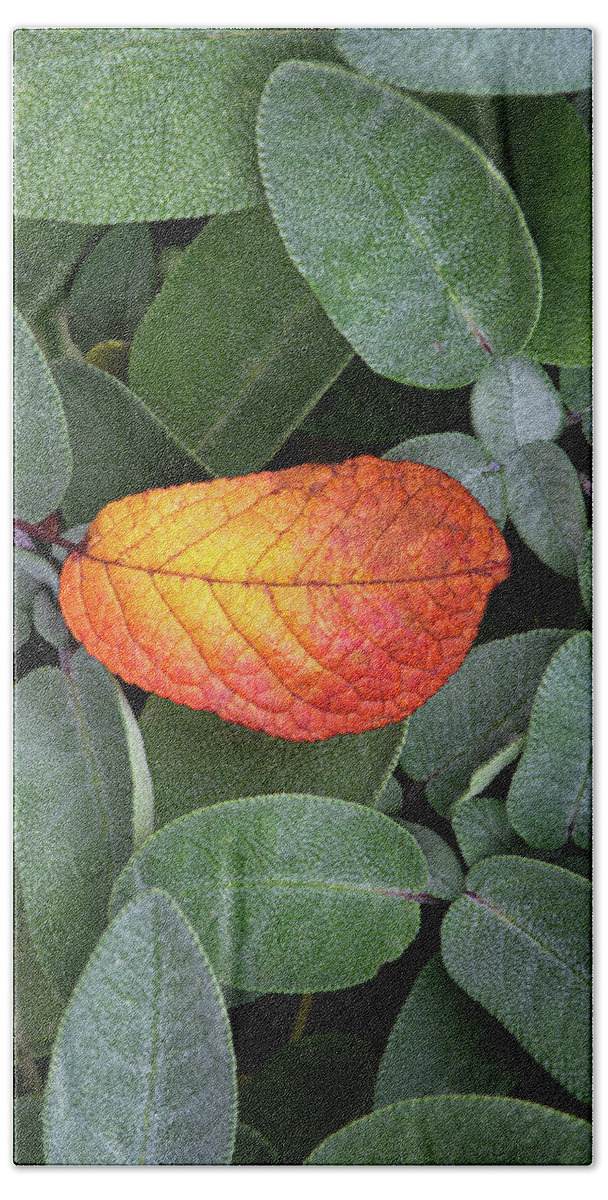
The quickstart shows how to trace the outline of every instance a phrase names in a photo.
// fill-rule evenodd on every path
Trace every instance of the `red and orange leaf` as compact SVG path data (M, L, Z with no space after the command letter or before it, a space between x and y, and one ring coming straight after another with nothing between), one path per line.
M364 456L338 464L311 464L278 471L149 491L107 504L92 523L84 543L65 561L59 599L68 626L89 652L126 681L194 708L212 710L224 718L293 741L312 741L366 730L404 719L433 694L461 664L474 639L491 590L509 575L509 553L500 531L481 506L459 483L434 468Z

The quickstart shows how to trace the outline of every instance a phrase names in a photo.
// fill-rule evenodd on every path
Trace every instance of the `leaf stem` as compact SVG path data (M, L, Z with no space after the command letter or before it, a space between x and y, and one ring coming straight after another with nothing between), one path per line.
M301 1000L292 1033L289 1040L290 1044L298 1041L302 1036L310 1009L314 998L314 994L303 994Z
M77 544L72 542L45 528L43 524L36 525L20 519L14 518L14 529L25 533L31 537L37 538L53 545L56 545L70 552L79 552L82 544Z

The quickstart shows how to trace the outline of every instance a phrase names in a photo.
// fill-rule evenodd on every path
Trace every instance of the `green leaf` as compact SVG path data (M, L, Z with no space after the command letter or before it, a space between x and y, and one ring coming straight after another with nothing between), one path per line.
M131 341L144 314L154 298L156 287L156 268L149 229L143 224L117 224L104 233L84 259L77 271L69 293L68 304L68 318L71 335L77 346L85 353L98 344L113 339Z
M579 585L584 605L588 612L591 614L593 598L593 536L591 528L585 538L582 549L580 553L577 566Z
M578 413L586 413L592 408L592 372L590 367L561 367L559 374L559 384L562 401L570 411Z
M275 1149L266 1138L256 1130L239 1121L237 1125L235 1147L231 1161L232 1165L278 1165L278 1155Z
M50 1052L65 1003L63 998L56 990L42 966L32 943L27 923L22 892L18 877L15 872L14 905L14 1007L15 1037L17 1048L23 1043L34 1059L46 1057Z
M540 277L536 253L519 207L508 186L478 148L444 120L414 100L333 67L286 62L273 73L262 96L259 118L259 147L261 171L274 216L294 262L309 281L332 320L372 369L392 378L429 387L453 387L474 380L485 362L488 346L499 355L513 353L526 342L537 319L540 302Z
M566 642L553 656L541 680L533 705L525 749L510 786L507 809L511 824L531 846L543 850L560 849L571 835L576 845L587 851L591 846L591 633L581 632Z
M16 219L14 235L14 249L15 303L26 319L34 319L39 310L48 306L61 292L69 276L81 255L97 232L97 226L48 221Z
M234 475L258 469L267 462L352 356L352 350L329 321L310 288L291 263L267 209L260 208L248 213L219 217L209 223L182 256L138 330L130 360L130 384L193 457L215 475Z
M236 29L86 28L78 29L20 29L15 32L15 123L16 149L15 200L18 214L72 221L112 223L190 217L245 208L260 201L261 190L255 164L254 131L256 108L264 83L274 66L286 58L334 58L330 31Z
M395 777L391 775L371 805L376 810L384 813L390 816L395 816L399 814L403 803L403 792L401 786Z
M31 632L32 610L35 596L40 586L39 582L22 565L17 555L24 555L38 559L38 556L15 547L14 554L13 583L14 646L15 654L28 641Z
M506 767L510 765L522 752L525 739L523 735L514 740L502 749L487 762L477 769L472 775L468 789L461 799L468 800L482 793Z
M57 508L68 487L72 470L72 459L66 423L60 397L49 370L29 328L19 313L14 311L14 484L16 517L35 523L43 519Z
M249 1124L253 1124L277 1148L282 1163L295 1165L302 1163L307 1154L326 1136L371 1108L377 1055L359 1038L343 1032L310 1036L284 1047L257 1073L245 1084L239 1096L241 1117Z
M407 821L401 822L416 840L425 858L429 876L426 890L429 894L445 900L452 900L462 893L464 885L464 875L456 854L450 846L433 830L425 826Z
M315 744L290 742L222 720L216 714L195 710L152 696L146 704L140 723L156 798L156 821L158 828L193 809L227 800L274 791L332 796L365 804L374 803L394 769L403 743L405 724L392 724L381 729L353 735L340 735Z
M472 422L478 437L492 457L502 462L522 446L531 442L553 440L561 435L564 425L564 411L559 395L543 367L521 356L505 359L493 358L484 368L472 390L471 399Z
M459 481L485 508L488 513L502 529L507 516L506 497L501 473L479 441L465 433L451 432L433 434L406 440L388 451L383 457L393 461L411 461L437 468Z
M124 726L133 782L132 807L133 847L134 852L154 831L154 823L155 801L152 780L147 762L144 744L138 723L119 683L114 680L118 702Z
M61 360L53 364L53 375L63 401L70 438L74 451L74 467L71 482L63 501L62 510L68 525L89 522L107 502L154 487L169 486L201 478L201 471L190 456L171 437L138 397L110 375L84 363Z
M53 1053L45 1097L44 1127L46 1163L70 1165L204 1165L230 1162L236 1123L236 1075L228 1020L218 984L191 929L166 895L154 893L142 896L117 915L93 953L69 1003Z
M583 498L576 471L567 455L560 447L550 442L537 441L524 446L508 458L504 465L504 475L510 516L521 538L543 562L561 575L577 577L577 560L583 546L588 527Z
M272 795L233 801L197 811L164 828L138 851L117 882L113 902L115 908L145 888L163 887L174 897L197 933L221 982L245 989L278 992L316 992L349 987L372 977L381 963L398 957L415 936L419 925L419 906L411 898L425 888L427 874L423 856L411 835L388 818L365 807L314 796Z
M56 599L59 593L59 576L57 571L48 560L33 552L19 547L14 547L14 559L16 567L34 581L48 589Z
M583 1102L590 1102L590 884L578 875L544 863L516 857L497 857L478 862L467 878L467 892L450 907L442 926L442 960L455 981L494 1015L559 1082Z
M522 1073L522 1063L513 1058L511 1040L496 1021L488 1020L487 1014L452 982L438 956L434 956L420 972L392 1029L379 1068L373 1108L381 1108L412 1097L455 1093L508 1094L514 1087Z
M16 1098L14 1102L14 1155L13 1160L16 1165L44 1165L42 1130L42 1095L29 1095Z
M532 94L576 91L588 87L591 80L591 30L576 28L445 28L374 29L358 28L340 30L337 41L339 50L353 66L371 78L415 91L481 94Z
M79 649L73 656L68 674L47 666L32 671L16 684L15 743L15 832L17 861L32 942L45 970L60 993L68 996L105 924L107 904L112 884L132 850L131 818L132 780L124 729L113 680L104 667Z
M453 675L439 692L410 717L401 759L402 767L413 779L427 782L427 798L440 813L447 814L451 806L467 788L473 771L526 730L534 694L551 655L568 636L568 630L536 630L487 643L473 649L458 672Z
M68 646L70 642L70 634L56 602L53 598L45 589L41 587L33 598L32 613L32 620L34 628L48 643L56 648L60 648Z
M322 1143L305 1162L311 1165L588 1165L591 1160L591 1126L586 1122L539 1105L509 1098L465 1096L432 1096L404 1101L361 1118Z
M509 821L504 801L474 794L461 797L453 807L450 814L453 828L462 854L469 867L485 857L525 852L524 845Z

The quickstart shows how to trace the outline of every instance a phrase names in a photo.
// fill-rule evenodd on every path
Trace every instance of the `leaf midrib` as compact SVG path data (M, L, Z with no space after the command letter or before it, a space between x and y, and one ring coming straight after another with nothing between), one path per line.
M590 983L590 973L585 972L583 968L568 962L559 956L555 950L545 944L537 937L502 910L496 907L492 902L476 892L469 891L465 892L465 899L486 908L500 921L516 930L523 937L529 940L532 944L554 960L580 982L586 985Z

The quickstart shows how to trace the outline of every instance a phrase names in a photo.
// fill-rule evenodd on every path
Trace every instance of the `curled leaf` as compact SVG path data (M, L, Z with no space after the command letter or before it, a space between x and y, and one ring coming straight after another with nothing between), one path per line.
M338 464L310 464L283 470L149 491L108 504L93 521L82 544L66 559L59 598L69 628L91 653L128 682L194 708L216 711L220 717L294 741L314 741L379 727L403 719L437 691L462 662L475 637L490 591L509 574L509 553L499 530L483 508L459 483L433 468L365 456Z

